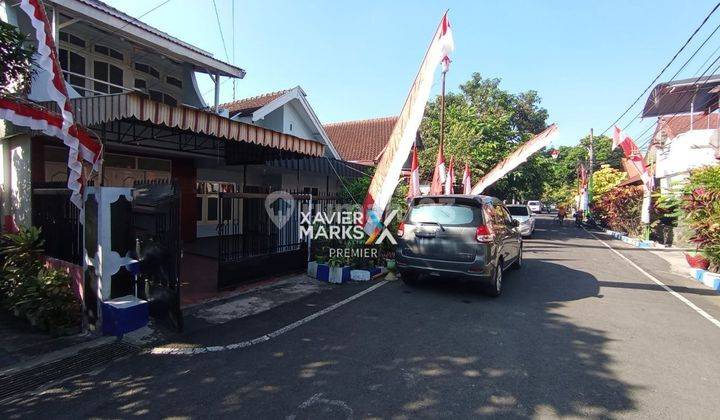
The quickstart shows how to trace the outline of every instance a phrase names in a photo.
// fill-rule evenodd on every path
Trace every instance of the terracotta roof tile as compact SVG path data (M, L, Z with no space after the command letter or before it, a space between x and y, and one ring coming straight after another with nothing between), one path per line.
M368 164L373 164L383 151L386 146L398 117L399 116L390 116L381 118L324 124L324 128L333 144L343 160Z
M654 137L657 139L657 134L661 131L671 139L683 133L690 131L690 114L686 115L680 115L661 117L657 125ZM696 113L693 117L693 130L712 129L716 129L719 127L720 117L717 113L706 114L704 113Z
M231 116L239 115L243 116L252 114L255 111L288 92L290 89L280 91L262 94L257 96L238 100L220 105L220 108L228 109Z

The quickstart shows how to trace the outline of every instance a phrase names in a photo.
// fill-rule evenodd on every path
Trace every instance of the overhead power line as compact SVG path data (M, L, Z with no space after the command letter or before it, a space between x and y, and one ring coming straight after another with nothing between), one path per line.
M219 15L217 5L215 0L212 0L214 10L219 31L225 55L226 60L230 62L230 60L225 40Z
M600 134L603 135L621 120L644 96L655 84L659 79L691 41L704 25L720 6L720 2L718 2L708 14L685 42L658 74L634 101L625 110L620 116Z

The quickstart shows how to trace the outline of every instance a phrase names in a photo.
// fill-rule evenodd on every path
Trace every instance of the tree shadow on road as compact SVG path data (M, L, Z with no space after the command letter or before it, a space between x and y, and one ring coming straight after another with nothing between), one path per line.
M529 259L524 270L506 275L505 292L499 299L488 298L461 283L452 282L411 288L396 282L273 340L248 349L191 356L139 356L112 365L99 374L78 377L43 393L0 408L2 418L39 417L104 417L159 416L279 418L323 418L380 417L384 418L501 416L506 417L562 416L617 417L633 411L638 407L632 396L640 387L621 380L608 347L610 340L605 331L582 325L582 321L568 316L566 305L582 300L599 298L599 283L592 275L547 261Z

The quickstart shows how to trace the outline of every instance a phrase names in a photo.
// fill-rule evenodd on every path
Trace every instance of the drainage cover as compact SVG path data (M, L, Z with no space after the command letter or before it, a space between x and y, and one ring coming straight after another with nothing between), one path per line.
M36 389L49 383L91 371L114 360L137 353L141 350L134 345L121 341L111 343L102 345L89 349L81 351L71 357L39 365L26 370L6 375L0 377L0 403L20 394Z

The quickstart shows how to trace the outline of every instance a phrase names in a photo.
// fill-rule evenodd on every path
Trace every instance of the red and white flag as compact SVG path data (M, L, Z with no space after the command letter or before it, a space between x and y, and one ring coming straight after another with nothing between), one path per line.
M633 165L641 176L644 186L647 191L652 191L654 188L654 178L647 169L645 162L640 150L630 136L624 133L619 127L615 126L613 134L613 150L618 147L621 147L629 163Z
M417 144L413 148L412 154L411 165L411 172L409 182L409 186L407 199L411 199L421 195L420 189L419 170L419 161L417 151Z
M446 176L444 192L446 194L454 194L454 185L455 181L454 166L454 155L450 160L448 171Z
M377 236L381 223L380 219L384 212L400 179L403 166L410 152L423 116L433 82L435 72L442 59L450 54L454 49L454 43L447 13L445 13L440 23L436 29L430 44L391 135L384 153L377 167L363 204L363 217L362 224L365 232L371 235L370 241Z
M2 114L9 120L15 124L27 126L58 138L69 148L68 157L68 167L70 171L68 178L68 188L72 191L71 200L78 208L82 208L82 199L81 194L83 186L82 161L90 163L94 170L98 170L101 163L102 148L101 143L74 122L73 108L68 95L56 51L52 28L49 23L43 4L40 0L21 0L20 8L28 16L38 42L36 62L39 67L50 74L50 81L46 87L47 94L58 106L61 113L60 121L51 112L44 112L33 107L21 104L9 105L2 109Z
M430 194L436 195L443 194L445 185L446 174L446 169L442 143L439 144L437 157L430 189Z
M463 187L463 194L471 194L472 187L471 178L471 173L468 164L466 163L463 175L463 181L462 179Z

